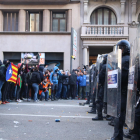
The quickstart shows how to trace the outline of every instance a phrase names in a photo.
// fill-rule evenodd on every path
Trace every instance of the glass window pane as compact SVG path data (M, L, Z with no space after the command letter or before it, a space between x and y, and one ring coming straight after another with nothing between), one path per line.
M34 30L35 26L34 28L35 22L35 14L30 14L30 30L31 32L34 31Z
M117 22L115 14L112 12L111 13L111 25L116 25Z
M12 13L12 31L15 31L15 13Z
M18 14L16 12L16 31L18 31Z
M4 13L4 31L7 31L7 13Z
M36 31L39 31L39 14L36 14Z
M53 19L53 31L58 31L58 19Z
M66 25L66 20L64 19L60 19L60 31L66 31L66 27L65 29Z
M108 25L109 23L109 10L108 9L104 9L104 25Z
M102 25L102 9L98 9L98 25Z
M53 14L53 17L55 17L55 14Z
M96 18L96 13L94 11L91 16L91 24L96 24L96 20L95 22Z
M56 14L56 18L63 18L63 14Z
M8 31L10 31L10 27L11 17L11 13L8 13Z

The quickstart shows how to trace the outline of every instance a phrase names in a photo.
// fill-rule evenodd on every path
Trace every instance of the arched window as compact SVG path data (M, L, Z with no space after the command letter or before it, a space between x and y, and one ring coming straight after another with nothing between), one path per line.
M94 13L91 14L91 18L90 21L91 19L91 24L98 25L116 25L117 23L117 19L115 13L111 10L107 8L101 7L103 8L99 8L92 12Z

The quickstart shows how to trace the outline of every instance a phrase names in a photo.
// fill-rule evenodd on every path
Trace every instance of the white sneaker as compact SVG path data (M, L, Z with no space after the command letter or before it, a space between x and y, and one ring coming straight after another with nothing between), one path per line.
M19 99L19 100L16 101L20 103L21 102L23 102L23 101Z

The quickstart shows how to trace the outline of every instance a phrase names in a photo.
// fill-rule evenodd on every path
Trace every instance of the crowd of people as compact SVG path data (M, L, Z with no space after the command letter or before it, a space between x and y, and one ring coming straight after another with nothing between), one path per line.
M53 70L47 69L47 66L35 65L37 66L28 66L28 64L24 65L25 64L18 63L17 68L18 66L18 71L16 83L10 81L6 81L6 73L8 68L10 64L9 60L4 60L3 63L0 60L0 104L5 104L14 101L19 102L26 101L30 102L32 99L35 103L36 102L44 100L46 101L50 100L52 101L60 99L86 99L86 72L83 68L82 71L79 66L78 68L73 70L71 73L67 70L67 71L60 70L56 65Z

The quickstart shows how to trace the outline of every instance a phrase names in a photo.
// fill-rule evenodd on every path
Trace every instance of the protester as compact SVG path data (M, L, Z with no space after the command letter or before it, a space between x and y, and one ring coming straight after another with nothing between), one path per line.
M48 89L49 85L47 82L47 77L44 77L44 81L40 83L39 88L39 93L41 102L43 98L44 99L46 100L44 101L48 101L49 97L49 93Z
M79 97L77 98L81 99L85 99L86 93L85 94L86 88L86 74L85 76L84 72L81 72L79 77L77 77L78 83L79 81L79 86L80 90ZM83 92L83 96L82 94Z
M34 102L38 102L38 96L37 98L39 89L39 84L41 83L41 79L40 74L38 70L38 67L35 67L35 69L32 73L32 77L31 80L33 89L35 93L34 94Z

